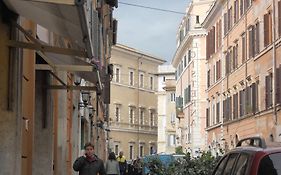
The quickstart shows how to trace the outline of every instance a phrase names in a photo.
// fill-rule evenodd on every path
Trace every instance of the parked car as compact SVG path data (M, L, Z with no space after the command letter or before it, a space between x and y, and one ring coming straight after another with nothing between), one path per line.
M211 175L281 175L281 143L270 143L266 144L265 139L258 137L251 137L243 139L237 143L236 147L221 158L215 169Z

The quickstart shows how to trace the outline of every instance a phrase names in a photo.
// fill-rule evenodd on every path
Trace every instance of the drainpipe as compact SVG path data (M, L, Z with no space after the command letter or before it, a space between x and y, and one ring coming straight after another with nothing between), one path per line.
M272 91L273 97L273 110L274 124L277 125L278 121L277 117L276 100L276 74L277 76L276 69L276 40L275 25L276 27L275 12L276 9L275 4L275 0L273 0L273 5L272 16L273 14L272 20L272 24L273 44L272 56L273 68L272 67L273 73L273 93Z

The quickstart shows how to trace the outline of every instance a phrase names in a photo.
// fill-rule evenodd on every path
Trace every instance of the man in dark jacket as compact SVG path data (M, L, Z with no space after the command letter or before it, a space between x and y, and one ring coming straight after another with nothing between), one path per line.
M79 175L97 175L99 172L99 175L106 175L106 174L103 161L100 159L95 155L94 154L94 145L90 143L86 143L84 147L85 151L85 155L78 158L76 160L73 165L73 168L74 170L79 172Z

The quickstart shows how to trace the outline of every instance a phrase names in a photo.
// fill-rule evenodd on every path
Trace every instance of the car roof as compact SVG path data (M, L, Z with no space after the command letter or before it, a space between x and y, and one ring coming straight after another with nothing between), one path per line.
M279 142L269 142L268 144L267 142L266 148L262 148L253 146L240 146L235 148L228 152L246 152L250 153L261 152L268 153L281 152L281 143Z

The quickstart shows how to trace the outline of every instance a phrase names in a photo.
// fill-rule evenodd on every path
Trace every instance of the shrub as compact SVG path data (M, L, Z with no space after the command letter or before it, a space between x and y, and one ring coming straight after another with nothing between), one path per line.
M202 152L201 156L195 157L191 157L189 153L185 154L185 156L181 158L180 158L173 162L167 167L164 166L160 160L156 158L150 159L146 162L146 167L148 167L150 174L155 175L210 175L212 172L217 162L218 158L213 157L210 152Z

